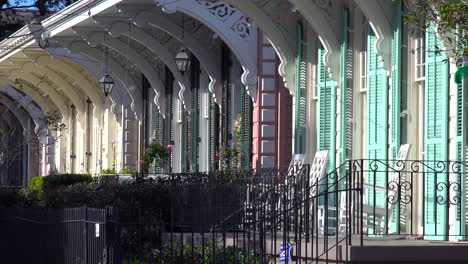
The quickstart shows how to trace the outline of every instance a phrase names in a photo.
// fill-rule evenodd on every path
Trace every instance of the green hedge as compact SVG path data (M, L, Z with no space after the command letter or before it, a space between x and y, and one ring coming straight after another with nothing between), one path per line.
M55 175L51 175L44 177L43 182L43 190L45 191L54 190L64 186L68 186L80 183L91 183L93 180L92 176L88 174L59 174Z

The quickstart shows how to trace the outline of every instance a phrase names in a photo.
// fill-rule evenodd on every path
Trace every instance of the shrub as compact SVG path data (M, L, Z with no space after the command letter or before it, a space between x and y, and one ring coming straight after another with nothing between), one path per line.
M116 174L116 170L114 169L103 169L101 172L101 174Z
M121 175L122 174L132 174L136 173L136 170L132 168L124 167L120 170Z
M43 190L44 192L54 190L60 187L67 186L79 183L89 183L93 181L93 179L91 175L87 174L58 174L56 175L51 175L44 177L43 182Z
M37 201L38 206L43 206L45 202L44 199L44 194L43 187L44 177L40 176L38 176L29 179L27 184L28 190L24 190L24 196Z
M182 245L174 241L165 243L160 251L156 251L152 256L148 256L159 263L191 263L195 264L208 263L218 264L225 263L231 264L238 263L257 263L259 260L254 251L241 248L236 248L229 246L222 248L212 241L205 241L204 245L193 246L190 244L186 244Z

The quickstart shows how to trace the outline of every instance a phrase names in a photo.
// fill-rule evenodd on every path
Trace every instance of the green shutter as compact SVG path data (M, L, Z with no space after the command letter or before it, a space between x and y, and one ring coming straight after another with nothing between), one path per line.
M306 90L307 68L306 64L303 58L303 53L304 31L302 23L298 23L296 29L296 53L295 66L296 70L295 72L296 76L295 85L294 112L295 119L294 124L294 153L299 154L304 154L305 134L306 110Z
M180 156L181 164L181 172L184 173L188 172L187 168L188 166L188 136L190 132L188 126L188 120L187 116L188 116L187 112L184 108L184 106L179 106L182 108L181 127L181 136L180 134L181 140L181 146L180 150L181 150ZM180 104L182 104L182 101L179 101Z
M247 89L242 89L241 92L242 107L241 108L241 133L240 144L240 159L242 169L249 169L251 166L251 157L252 135L252 101L246 90Z
M221 143L223 147L230 147L230 143L232 138L231 121L231 89L232 91L230 68L231 70L231 60L230 58L231 54L229 48L223 44L222 51L222 88L221 125Z
M462 84L457 84L457 93L456 98L457 102L456 109L456 135L455 139L456 145L456 161L464 163L466 159L466 137L465 133L466 121L465 109L466 101L466 94L464 90L466 86L466 80ZM455 230L455 234L464 234L465 227L464 214L465 209L464 208L465 204L464 203L465 200L464 193L460 192L462 190L467 190L464 186L465 178L464 180L466 170L465 166L460 166L460 172L455 175L456 184L459 184L460 189L455 189L459 192L455 195L460 197L460 204L455 204L456 210L455 221L454 226ZM462 239L461 235L458 239Z
M192 106L190 124L190 161L191 165L190 172L199 172L199 149L200 127L200 71L200 65L198 61L195 56L192 56L191 79L191 89L192 93L191 96Z
M400 145L401 137L400 133L401 93L401 61L402 55L401 51L402 41L402 6L401 1L393 1L393 20L392 24L393 34L392 43L391 72L392 76L391 83L392 86L391 91L391 100L392 104L391 113L391 131L390 154L390 165L393 166L394 160L396 160ZM392 217L389 228L390 228L390 233L393 232L398 231L398 225L400 221L398 221L398 210L400 210L399 206L395 206L392 213Z
M448 64L444 61L448 57L442 53L435 52L436 46L442 47L441 41L437 39L433 30L429 30L426 34L426 63L425 74L426 78L425 85L425 127L424 131L425 137L425 159L429 161L448 161L448 88L449 79ZM445 191L440 191L436 189L438 183L447 181L445 173L427 173L425 181L425 229L425 233L429 235L438 235L438 237L429 237L433 239L443 239L445 235L446 224L446 214L445 210L446 204L440 206L437 202L438 197L445 197ZM436 165L435 162L431 166Z
M214 101L213 97L210 96L209 111L209 171L213 171L218 169L219 147L219 107Z
M366 150L368 159L387 160L387 135L388 117L387 113L388 105L388 82L386 72L378 55L374 48L377 38L369 25L368 31L367 52L368 56L367 63L368 72L367 73L367 117L368 115L366 130ZM367 190L366 196L367 198L366 204L370 204L383 205L385 200L385 192L377 192L375 195L371 190ZM382 172L378 172L374 174L370 172L367 178L368 183L383 187L386 187L386 174Z
M335 118L336 116L336 91L334 83L330 78L327 68L323 61L325 50L322 46L318 50L317 75L318 96L317 119L317 151L325 150L329 150L329 161L327 167L327 173L331 172L335 166L335 160L336 138L335 134L336 128Z
M348 35L349 12L346 8L343 13L342 26L342 34L340 54L340 108L341 112L340 117L340 159L339 163L342 164L346 161L347 144L347 140L346 136L348 132L349 126L347 121L348 117L348 113L352 113L352 102L350 106L349 99L350 99L347 94L348 87L347 82L347 76L346 72L347 68L347 57L349 36Z
M401 41L402 37L401 33L402 27L402 6L401 1L393 1L393 23L392 28L393 28L392 51L392 92L391 97L392 95L391 130L391 142L390 147L391 159L396 159L398 152L400 144L400 115L401 111L400 104L401 78Z
M174 79L172 74L166 66L165 73L165 99L166 107L164 125L164 130L163 141L165 145L172 144L174 139L173 126L173 118L174 114L173 103L172 96L173 98L173 83ZM164 166L164 171L170 174L172 170L171 166L171 162L167 162Z

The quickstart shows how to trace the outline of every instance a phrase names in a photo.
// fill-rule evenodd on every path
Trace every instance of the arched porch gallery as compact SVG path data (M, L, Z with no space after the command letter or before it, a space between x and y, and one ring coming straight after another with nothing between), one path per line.
M446 54L409 53L426 45L443 45L435 34L414 36L401 21L406 8L396 1L264 0L253 1L227 0L108 0L102 1L82 0L40 22L25 27L0 44L0 87L3 98L0 104L8 113L1 119L5 127L23 120L22 131L37 134L37 150L35 154L29 150L22 156L35 157L23 159L20 183L37 174L46 175L53 172L88 173L97 174L106 169L124 173L138 171L144 150L153 140L172 147L171 162L160 167L158 172L199 172L232 169L287 167L293 154L304 154L306 163L311 163L316 151L328 151L327 174L339 172L349 160L376 159L391 167L401 145L412 145L407 160L465 161L466 140L463 86L450 81L456 67L453 63L441 64ZM58 113L67 130L41 136L34 130L48 113ZM420 178L411 187L421 200L434 201L433 186ZM453 215L466 213L451 208L439 214L449 216L447 223L458 226L461 220ZM466 181L464 177L448 177L443 186L463 186ZM107 96L100 85L107 74L114 88ZM377 174L372 184L385 184L385 173ZM444 225L421 220L415 227ZM12 111L17 104L25 111Z

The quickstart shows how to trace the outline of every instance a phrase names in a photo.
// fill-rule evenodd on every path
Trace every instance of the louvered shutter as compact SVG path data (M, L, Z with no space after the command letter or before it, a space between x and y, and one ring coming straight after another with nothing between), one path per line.
M227 46L223 45L222 52L222 81L223 85L222 88L222 92L223 98L222 96L221 119L221 143L223 147L230 147L231 137L232 139L231 130L231 90L232 90L230 69L231 67L230 51Z
M242 169L249 169L251 166L251 157L252 135L252 101L250 97L247 93L246 89L241 89L241 98L242 102L241 111L241 133L240 144L240 159Z
M199 62L194 55L192 57L191 79L192 101L192 107L190 121L190 161L191 165L190 172L199 172L199 149L200 127L200 66Z
M219 109L218 105L214 101L214 100L210 95L209 100L209 171L213 171L218 169L219 147Z
M304 152L305 133L306 113L306 91L307 67L304 61L303 56L303 44L304 40L303 27L302 23L298 23L296 27L296 56L295 63L296 71L295 69L296 79L295 84L294 113L295 117L294 130L294 153L299 154L303 154Z
M368 115L366 131L366 136L367 140L366 145L367 158L373 160L387 160L387 134L388 118L387 114L388 104L388 82L385 70L382 66L378 55L374 48L377 37L369 26L368 31L367 65L368 70L367 75L367 113ZM367 182L382 187L386 187L386 174L383 172L372 172L367 175ZM373 204L380 205L384 204L385 196L385 192L377 192L374 194L370 188L367 192L367 203L373 205Z
M392 83L391 94L392 98L391 125L391 142L390 147L391 159L396 159L398 151L400 144L400 115L401 111L400 106L401 77L401 32L402 28L401 11L402 5L400 1L393 1L393 21L392 26L393 30L392 49Z
M173 144L174 136L173 124L174 110L172 96L173 98L173 83L174 79L170 71L166 66L165 73L165 93L166 117L164 121L164 131L163 140L165 145ZM165 172L169 173L173 172L171 167L172 163L172 157L170 162L168 161L163 165Z
M441 41L436 38L433 28L426 33L426 63L425 74L426 78L425 87L425 127L424 131L425 137L425 159L429 161L434 161L432 165L436 165L435 160L444 161L448 160L448 85L449 80L448 65L445 61L447 57L445 54L435 51L436 47L442 47ZM437 202L438 197L446 198L445 190L437 190L437 184L443 182L447 181L445 173L427 173L425 178L425 233L428 235L445 235L446 221L446 215L445 208L448 204L439 205ZM443 239L443 237L431 237L435 239Z
M467 150L465 134L466 120L465 110L466 102L466 92L463 90L466 89L466 80L462 84L457 84L457 91L456 98L457 102L456 109L456 135L455 139L456 145L456 161L464 163L466 160L466 150ZM455 229L454 234L464 234L464 227L466 220L464 219L466 210L464 202L466 202L466 197L463 197L464 194L459 191L466 190L466 168L462 164L459 171L454 175L456 184L463 188L459 189L455 188L450 196L455 196L460 197L460 204L455 204L455 220L454 227ZM461 235L458 239L462 239Z
M317 140L318 144L317 151L326 150L330 151L329 160L326 172L329 173L335 168L335 159L336 139L335 135L336 127L335 119L336 115L336 91L334 83L330 78L327 68L323 61L325 50L322 46L318 50L317 75L318 96L317 119Z
M393 28L391 67L392 81L391 86L391 131L390 154L390 159L396 160L400 146L400 141L401 137L400 133L401 93L401 51L402 41L401 43L402 35L402 5L400 1L393 1L393 15L392 30ZM389 227L391 232L398 230L398 225L399 223L398 218L400 207L398 206L394 206L394 211L391 213L392 217ZM390 161L391 167L394 161Z
M347 123L348 118L352 119L347 115L352 114L352 92L350 97L348 91L349 88L347 80L347 70L348 52L349 38L348 34L349 12L346 8L343 13L342 26L342 36L340 54L340 119L340 159L339 163L340 165L344 163L347 157L347 148L349 147L347 143L347 134L352 132L352 127L348 121Z
M190 132L188 125L188 116L187 112L184 108L184 106L181 106L182 109L181 114L182 115L181 119L182 123L181 124L181 136L180 134L181 140L181 151L180 155L181 165L181 172L184 173L189 172L187 171L188 161L188 154L187 156L188 150L188 140ZM182 104L182 100L178 103Z

